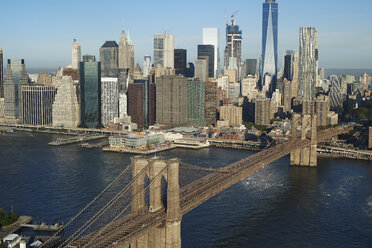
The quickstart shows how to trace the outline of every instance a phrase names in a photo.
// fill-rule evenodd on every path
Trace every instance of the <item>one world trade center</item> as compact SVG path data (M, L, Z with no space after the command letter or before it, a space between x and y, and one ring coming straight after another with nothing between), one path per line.
M263 10L262 33L262 61L261 76L262 90L271 96L272 92L275 90L275 86L277 77L277 66L278 56L277 52L278 38L278 3L276 3L276 0L265 0L265 3L263 3Z

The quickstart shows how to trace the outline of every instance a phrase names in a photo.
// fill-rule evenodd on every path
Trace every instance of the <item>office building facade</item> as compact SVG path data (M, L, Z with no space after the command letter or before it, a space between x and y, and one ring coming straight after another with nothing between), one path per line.
M197 53L198 57L198 59L206 57L208 57L208 77L213 78L215 73L214 63L215 57L214 59L215 49L213 45L198 45Z
M317 79L318 67L318 47L317 32L314 27L301 27L299 40L300 44L299 57L298 94L298 98L306 100L312 100L315 96L315 91Z
M28 76L26 70L24 59L12 60L8 59L7 69L4 80L4 113L5 117L10 118L22 118L22 101L21 86L28 86Z
M238 107L230 105L231 106L220 106L219 110L220 114L220 120L227 120L229 121L229 125L234 127L239 126L242 124L242 107Z
M128 100L127 99L128 108L128 115L131 116L131 121L136 124L140 127L147 127L155 124L155 111L156 113L155 104L155 100L156 88L154 83L150 83L148 79L136 79L128 85L128 90L127 94Z
M185 49L174 49L174 64L175 74L178 75L182 75L186 77L187 56L187 50Z
M252 75L252 76L256 75L257 71L257 59L246 59L245 62L245 76Z
M173 126L184 126L188 124L188 107L187 84L187 79L181 76L162 76L157 78L156 87L156 123L161 124Z
M154 37L154 64L155 68L159 66L167 68L174 68L174 36L169 34L164 33L162 34L155 34Z
M114 118L119 117L119 92L118 79L116 78L108 77L104 77L102 78L101 79L101 122L104 127L107 127L109 123L114 121Z
M101 46L100 51L101 71L102 78L103 77L116 77L118 66L118 52L119 48L117 43L115 42L117 41L107 41Z
M188 125L193 126L204 126L206 125L205 114L205 82L201 81L194 81L188 80L190 81L187 81L188 115Z
M203 45L213 45L214 47L214 73L213 77L216 78L217 78L220 72L220 61L219 42L219 29L217 28L203 28Z
M273 117L271 109L271 104L272 106L270 99L266 98L259 98L254 100L255 118L255 124L262 125L269 125L271 120Z
M80 124L80 107L77 94L76 85L74 85L74 80L69 76L63 76L57 83L57 91L52 108L52 121L53 126L63 127L70 128L77 128Z
M343 99L341 85L340 81L338 77L334 76L335 77L332 77L330 86L329 90L330 106L334 108L337 107L342 107L343 105Z
M217 118L217 113L219 104L218 101L218 89L217 82L206 82L205 85L205 113L206 125L211 126L209 125L213 125L216 126Z
M56 88L52 86L37 85L33 86L22 86L21 90L22 98L22 110L23 108L22 116L22 120L23 124L36 125L52 125L52 106L55 99L56 92Z
M102 126L101 123L101 62L80 62L80 94L81 116L81 127L90 128L99 128Z
M285 55L284 58L284 67L283 78L288 80L291 81L292 81L293 77L293 67L294 51L292 50L287 50Z
M276 3L276 0L265 0L265 3L263 3L263 8L262 31L262 67L261 71L262 85L264 85L265 81L265 76L269 74L271 82L266 82L266 84L270 84L270 91L275 90L275 85L277 77L277 64L278 56L277 52L278 42L278 3Z

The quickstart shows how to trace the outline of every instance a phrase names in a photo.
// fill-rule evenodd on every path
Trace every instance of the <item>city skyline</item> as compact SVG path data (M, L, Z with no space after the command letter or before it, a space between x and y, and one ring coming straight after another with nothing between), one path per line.
M108 4L118 6L110 10L110 18L98 18L102 12L98 1L90 1L89 6L82 2L74 3L68 0L61 3L55 2L51 7L50 2L44 1L31 2L23 1L3 3L4 14L0 18L1 23L8 23L2 27L2 34L0 38L0 45L4 52L4 59L13 59L24 58L28 69L54 69L71 63L71 43L75 37L81 45L82 54L93 54L98 58L100 46L107 40L119 41L121 30L130 31L135 50L136 63L142 64L144 55L153 55L153 34L165 32L175 36L175 48L185 48L188 52L188 61L193 62L197 56L197 45L202 43L202 28L217 27L220 31L220 48L225 46L224 32L226 21L230 21L230 15L239 9L235 17L236 23L243 30L242 58L259 58L261 52L262 6L263 0L249 1L236 1L228 4L221 1L211 3L210 1L198 2L198 8L194 8L196 1L191 0L186 3L163 1L159 3L146 2L145 7L138 3L121 3L117 1L109 1ZM317 0L309 2L287 1L278 1L280 10L279 17L278 65L282 67L285 50L299 50L299 29L303 26L313 26L318 30L319 48L319 66L329 68L372 68L372 35L367 32L369 26L368 11L372 5L369 1L362 1L358 4L346 1L338 1L337 4ZM157 10L168 11L169 15L159 15ZM183 15L179 18L180 8ZM19 17L15 21L14 15ZM9 19L14 20L9 23Z

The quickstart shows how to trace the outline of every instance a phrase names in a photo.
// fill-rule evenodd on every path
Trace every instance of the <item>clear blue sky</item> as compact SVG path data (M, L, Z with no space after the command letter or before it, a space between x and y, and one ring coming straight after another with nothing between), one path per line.
M196 56L197 45L202 42L202 27L219 27L221 36L220 43L220 53L222 59L225 42L225 9L229 17L236 9L240 9L235 19L243 31L242 58L258 58L261 52L262 6L263 0L190 0L186 1L172 0L104 0L66 0L62 1L50 0L13 0L11 1L2 1L0 19L0 47L4 49L5 58L25 58L27 68L57 68L71 63L71 46L73 38L77 39L82 47L82 54L92 54L98 57L100 46L107 40L118 40L123 27L130 32L135 48L136 61L142 65L143 56L148 54L152 56L153 38L154 33L166 32L175 35L175 48L186 48L188 52L188 61L193 62ZM281 66L283 50L298 49L298 35L300 26L314 26L318 31L320 66L327 68L372 68L372 20L371 16L372 0L347 1L343 0L311 0L306 1L292 0L276 0L279 4L279 62Z

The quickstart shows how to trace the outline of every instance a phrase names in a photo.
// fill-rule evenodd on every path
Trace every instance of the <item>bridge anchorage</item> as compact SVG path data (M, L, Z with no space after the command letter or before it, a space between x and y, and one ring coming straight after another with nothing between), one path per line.
M303 141L310 138L310 145L298 149L290 153L290 165L298 166L317 167L317 115L302 115L294 113L292 117L291 132L291 141L295 142L299 140ZM299 138L298 136L298 130L299 126L301 133ZM309 136L308 133L308 127L310 127Z

